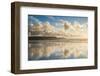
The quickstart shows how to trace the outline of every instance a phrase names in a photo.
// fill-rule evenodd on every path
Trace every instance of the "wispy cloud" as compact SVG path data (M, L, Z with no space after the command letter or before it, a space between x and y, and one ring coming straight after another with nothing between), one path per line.
M36 24L41 24L41 21L33 16L29 16L28 18L29 24L33 24L38 23Z

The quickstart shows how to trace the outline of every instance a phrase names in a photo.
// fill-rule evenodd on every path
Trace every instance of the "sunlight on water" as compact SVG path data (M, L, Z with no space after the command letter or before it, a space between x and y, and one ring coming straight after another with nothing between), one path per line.
M43 41L31 41L33 42L29 43L28 60L45 60L60 59L75 59L82 58L80 59L85 58L87 58L88 54L88 46L87 48L88 43L86 42L82 42L78 43L80 42L77 43L73 42L75 43L69 42L57 42L49 41L51 42Z

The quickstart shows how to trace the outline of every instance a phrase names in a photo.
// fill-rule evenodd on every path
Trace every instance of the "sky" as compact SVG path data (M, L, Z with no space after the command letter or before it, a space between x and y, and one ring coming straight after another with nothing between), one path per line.
M60 27L62 27L62 22L68 22L72 24L76 24L76 23L81 25L89 23L88 22L88 17L84 17L70 16L59 16L45 15L28 15L28 25L38 23L42 24L40 23L43 23L48 22L52 25L59 28Z
M38 31L41 30L41 31L44 30L48 30L48 32L56 33L54 32L64 34L69 35L67 34L72 35L78 35L82 37L85 37L86 38L88 34L87 31L88 33L88 28L87 30L88 26L88 17L84 17L70 16L58 16L44 15L28 15L28 25L30 26L34 26L41 25L37 27L39 27ZM42 26L46 25L46 27L45 28ZM36 28L35 30L37 30Z

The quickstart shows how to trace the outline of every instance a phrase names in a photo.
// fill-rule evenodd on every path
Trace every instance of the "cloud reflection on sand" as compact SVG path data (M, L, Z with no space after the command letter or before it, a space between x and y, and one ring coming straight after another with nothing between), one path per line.
M72 59L83 58L87 58L88 54L88 49L87 45L88 43L87 42L81 43L74 43L70 42L72 43L68 42L69 43L65 42L49 42L44 41L40 42L37 42L29 43L29 48L28 59L31 60L45 60L60 59Z

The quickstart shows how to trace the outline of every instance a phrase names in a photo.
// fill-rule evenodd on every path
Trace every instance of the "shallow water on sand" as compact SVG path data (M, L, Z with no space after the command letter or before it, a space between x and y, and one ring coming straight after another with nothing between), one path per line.
M29 62L31 60L46 60L61 59L79 59L80 58L81 59L89 57L88 56L88 46L87 48L88 43L86 42L64 42L50 41L39 41L33 40L35 41L29 42L28 47L28 58Z

